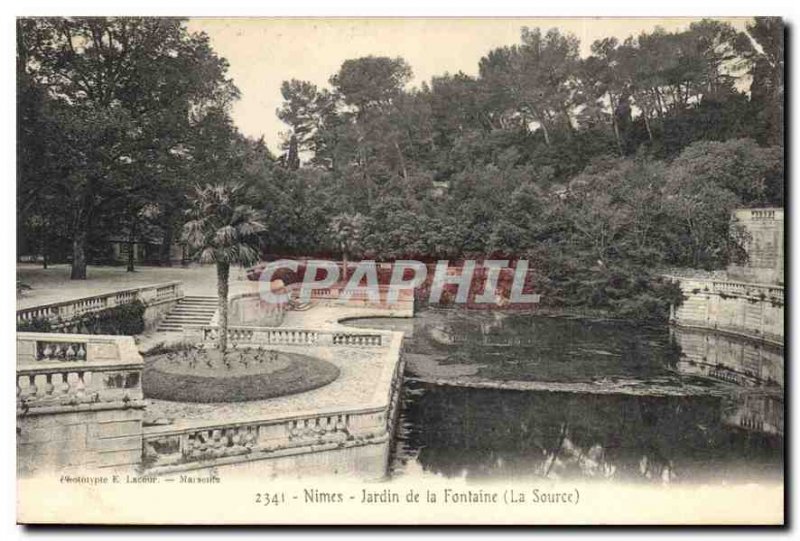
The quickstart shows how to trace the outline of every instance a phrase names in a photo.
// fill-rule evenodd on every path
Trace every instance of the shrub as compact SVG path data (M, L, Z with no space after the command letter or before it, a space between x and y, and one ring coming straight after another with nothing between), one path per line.
M140 300L135 301L81 316L77 323L82 332L90 334L131 335L141 334L144 330L144 315L146 308Z
M17 332L54 332L51 321L45 318L33 318L33 319L19 323L17 323Z
M70 327L77 327L78 332L86 334L132 335L141 334L144 330L144 315L146 307L140 300L135 301L99 311L85 314L69 324ZM17 332L58 332L61 321L54 321L43 318L35 318L29 321L17 324Z
M30 285L19 280L17 280L16 283L16 293L18 296L22 296L28 291L32 290L32 287Z

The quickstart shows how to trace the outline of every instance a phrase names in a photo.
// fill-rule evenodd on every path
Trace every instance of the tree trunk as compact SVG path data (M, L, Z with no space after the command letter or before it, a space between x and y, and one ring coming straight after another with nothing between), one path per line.
M649 118L647 110L643 110L643 115L644 121L650 142L652 143L654 139L649 120Z
M217 263L218 292L219 330L218 347L221 352L226 352L228 339L228 285L229 273L230 267L228 263Z
M73 239L73 254L70 279L75 280L85 280L87 276L86 271L87 262L86 261L86 244L87 234L85 230L80 230L75 232Z
M160 264L163 266L171 267L172 265L171 251L173 236L172 218L170 216L164 223L162 226L164 232L160 249Z
M339 280L345 283L346 283L348 278L347 276L348 260L347 253L344 249L342 252L342 275Z
M128 243L127 272L134 272L135 270L134 266L135 262L135 244L136 228L137 222L134 220L132 223L131 228L129 232Z
M41 238L41 247L42 259L43 269L48 269L47 239L46 234L43 234Z
M575 129L572 123L571 117L568 109L566 106L562 108L562 114L564 118L566 124L568 136L571 137L573 136Z
M404 157L401 150L399 145L395 139L394 146L397 152L399 159L402 171L403 179L408 182L408 175Z
M614 133L618 149L621 156L624 156L624 152L617 118L617 108L619 104L614 98L611 92L608 92L609 100L611 107L611 118L612 126Z
M550 135L547 127L546 122L545 114L536 108L529 104L528 106L533 115L535 120L539 123L541 128L542 128L546 144L549 147L551 144Z
M545 123L542 121L540 124L542 128L546 144L548 147L552 145L551 144L549 133Z

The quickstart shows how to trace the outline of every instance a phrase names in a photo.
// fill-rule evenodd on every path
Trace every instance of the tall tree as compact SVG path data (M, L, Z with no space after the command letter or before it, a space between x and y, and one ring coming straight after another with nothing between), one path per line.
M480 73L482 78L512 107L528 122L535 122L542 129L547 144L551 145L553 129L562 128L570 132L574 127L572 118L574 107L578 106L577 74L579 63L579 40L570 34L562 34L558 29L552 28L543 34L540 29L523 28L521 35L522 44L493 51L480 61Z
M141 195L142 191L158 190L160 174L148 175L156 181L147 185L130 186L131 168L160 167L164 164L203 160L204 156L190 155L188 151L193 126L206 120L210 112L226 109L238 93L226 75L227 63L213 52L205 35L189 33L183 21L169 18L53 18L49 19L19 19L18 24L18 60L27 75L46 95L51 119L48 132L42 134L60 166L57 178L40 178L41 184L22 185L22 191L57 190L70 220L72 243L72 279L86 279L86 247L88 235L100 216L119 206L117 200Z
M627 149L623 138L627 133L631 120L631 111L628 84L619 72L619 60L617 56L618 40L614 38L606 38L595 42L591 46L592 55L584 60L581 67L581 87L585 94L585 101L586 107L582 114L583 116L594 115L607 118L611 125L619 152L624 155Z
M300 152L312 150L312 141L320 123L318 108L320 104L321 97L316 86L309 82L293 79L289 81L284 81L281 86L281 93L284 101L281 108L277 112L278 118L289 126L290 130L285 136L283 146L286 153L286 163L289 168L295 170L300 167Z
M748 25L747 31L758 46L751 49L752 68L751 73L752 78L751 89L752 101L758 108L759 117L766 129L766 142L773 144L782 144L784 129L784 23L779 17L756 17L754 23Z
M237 184L215 184L202 187L198 186L190 197L190 207L187 213L189 218L183 229L183 239L194 252L194 256L201 262L215 264L217 271L219 324L218 348L224 352L227 348L228 320L228 294L230 267L234 265L249 266L258 262L260 256L259 235L264 231L263 216L249 205L243 204L245 196L242 186Z
M346 280L348 276L348 261L351 256L361 249L361 243L365 234L364 227L365 223L364 216L358 213L353 214L347 213L342 213L331 218L329 225L329 233L331 239L342 254L342 280Z

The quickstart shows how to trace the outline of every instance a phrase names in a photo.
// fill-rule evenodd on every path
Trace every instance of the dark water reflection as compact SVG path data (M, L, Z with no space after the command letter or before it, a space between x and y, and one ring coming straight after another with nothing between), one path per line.
M592 380L601 377L651 377L668 375L675 366L679 352L671 341L667 328L640 328L604 321L590 321L484 312L435 311L429 310L408 321L385 319L364 319L347 322L352 325L403 330L407 333L404 349L407 353L429 355L444 364L479 364L478 375L493 379L552 381Z
M780 480L782 476L782 438L777 435L738 426L736 401L718 397L660 397L474 389L409 383L393 468L393 475L420 470L449 477L465 475L470 478L494 478L530 476L558 479L607 479L664 483L754 479ZM766 401L758 407L783 408L779 402Z
M783 350L706 332L636 327L611 323L515 315L511 316L429 311L410 321L378 319L352 321L353 325L406 331L405 354L430 356L439 363L478 364L477 376L483 379L559 382L594 381L610 378L637 379L637 394L598 394L582 392L516 391L433 385L412 380L407 383L391 474L398 476L420 473L477 478L533 476L554 479L607 479L653 483L720 482L747 480L783 480ZM665 379L677 384L704 382L710 393L679 396L649 395L649 384L663 386Z

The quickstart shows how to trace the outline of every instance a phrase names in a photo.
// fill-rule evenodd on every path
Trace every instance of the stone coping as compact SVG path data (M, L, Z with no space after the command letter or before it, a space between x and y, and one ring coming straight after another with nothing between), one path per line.
M53 319L64 316L67 320L88 313L95 312L129 302L136 299L142 301L145 306L153 306L167 302L173 302L183 297L182 281L166 282L115 290L109 292L46 303L30 305L23 308L17 308L16 317L18 323L37 317L44 317L48 319ZM173 288L173 294L164 298L145 296L144 293L155 292L164 288ZM79 304L105 300L105 306L93 306L86 308L76 308ZM131 294L133 298L117 302L120 297Z
M723 285L729 285L760 289L774 289L784 291L784 285L772 284L767 284L734 280L726 278L704 277L683 276L676 274L665 274L664 277L672 280L685 282L712 283Z

